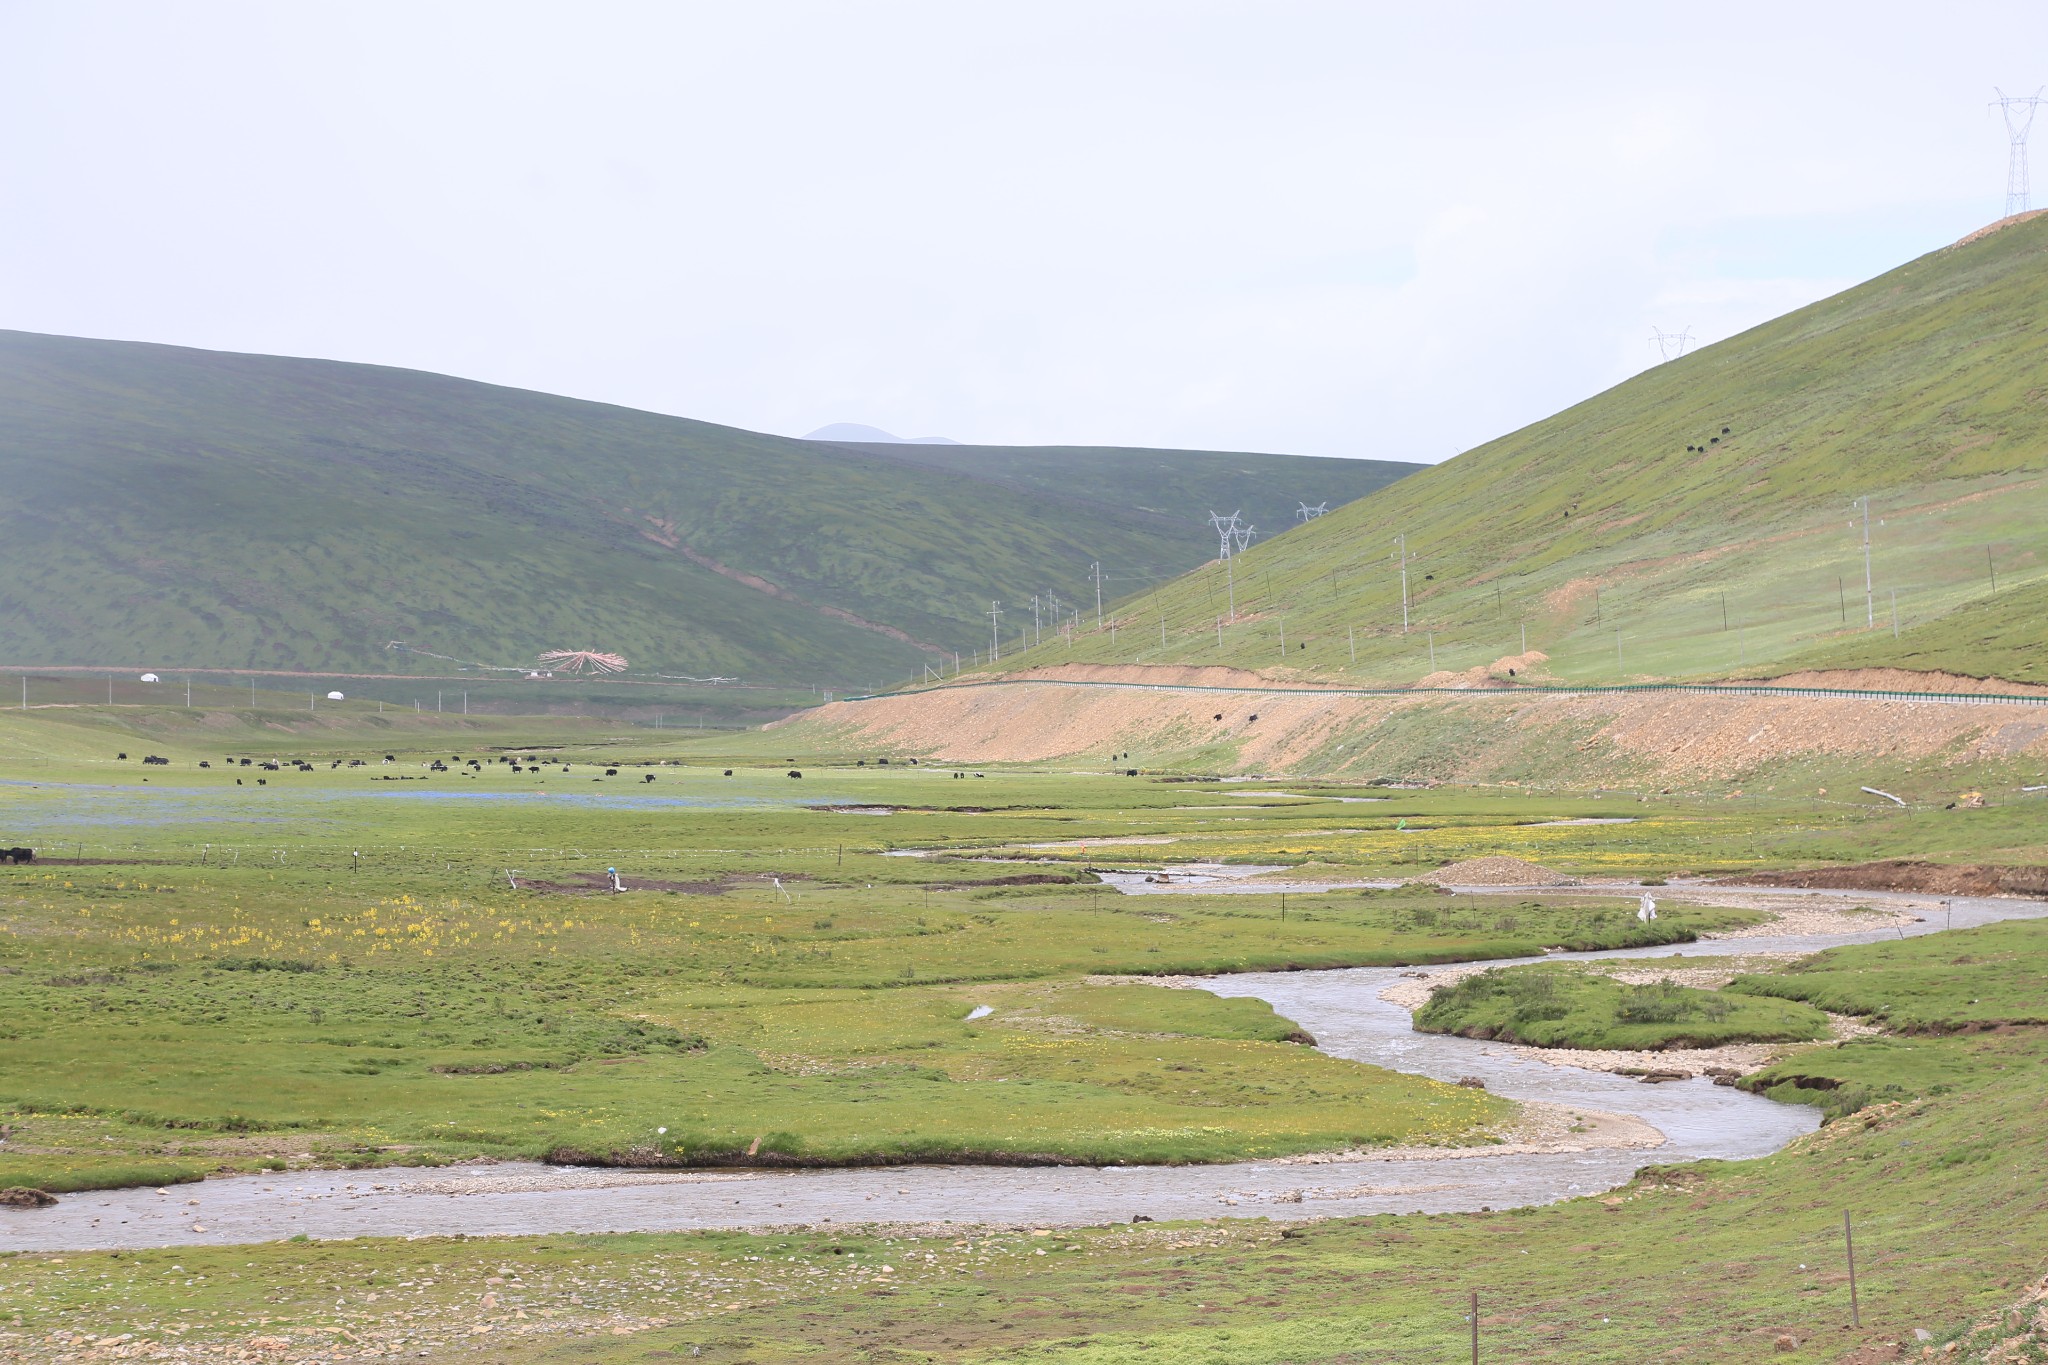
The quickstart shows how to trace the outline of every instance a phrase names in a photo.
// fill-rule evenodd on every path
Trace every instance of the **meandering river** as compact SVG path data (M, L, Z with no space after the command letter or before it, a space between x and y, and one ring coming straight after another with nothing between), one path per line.
M1815 1111L1762 1099L1703 1079L1657 1084L1535 1060L1526 1048L1413 1032L1407 1011L1378 998L1400 968L1229 975L1207 983L1219 995L1259 997L1310 1031L1334 1055L1447 1080L1477 1076L1497 1095L1641 1119L1665 1136L1656 1148L1514 1153L1480 1149L1446 1156L1171 1167L1009 1168L926 1166L855 1170L652 1172L574 1169L515 1163L446 1168L274 1173L166 1187L83 1193L40 1211L0 1209L0 1247L33 1251L259 1242L291 1237L501 1235L740 1228L879 1222L1082 1226L1130 1220L1244 1216L1292 1219L1384 1212L1449 1211L1539 1204L1613 1188L1646 1163L1766 1156L1817 1125ZM2048 902L1956 898L1951 917L1855 935L1745 938L1569 957L1647 958L1806 951L1842 944L2048 915ZM1928 898L1856 893L1857 901L1928 903ZM1797 899L1814 893L1774 890L1743 894Z

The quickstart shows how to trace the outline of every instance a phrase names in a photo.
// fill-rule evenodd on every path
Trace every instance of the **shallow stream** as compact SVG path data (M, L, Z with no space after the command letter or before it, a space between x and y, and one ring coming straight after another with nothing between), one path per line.
M1476 1150L1442 1157L1168 1167L1016 1168L921 1166L856 1170L636 1172L509 1163L433 1169L294 1172L65 1196L54 1209L0 1212L0 1248L53 1250L241 1243L307 1236L530 1235L886 1222L1087 1226L1146 1216L1160 1220L1239 1216L1297 1219L1382 1212L1449 1211L1539 1204L1613 1188L1644 1164L1765 1156L1818 1125L1816 1111L1772 1102L1702 1078L1661 1084L1541 1062L1526 1048L1413 1032L1407 1011L1378 998L1403 968L1233 975L1207 983L1218 995L1258 997L1307 1029L1334 1055L1447 1080L1473 1076L1500 1095L1641 1118L1666 1136L1658 1148L1522 1154ZM1840 944L1941 931L1946 923L1934 916L1925 923L1850 935L1727 939L1649 949L1559 956L1641 958L1811 951ZM2048 915L2048 902L1955 898L1952 927ZM1859 902L1927 900L1856 893ZM1793 899L1813 892L1745 892Z

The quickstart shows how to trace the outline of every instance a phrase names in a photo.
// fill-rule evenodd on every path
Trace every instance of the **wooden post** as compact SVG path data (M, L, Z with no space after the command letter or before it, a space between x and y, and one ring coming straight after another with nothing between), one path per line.
M1860 1329L1860 1310L1858 1298L1851 1219L1849 1212L1844 1210L1843 1223L1848 1266L1852 1313L1852 1327Z
M1470 1325L1471 1361L1476 1365L1479 1361L1479 1329L1478 1296L1475 1289L1470 1296Z

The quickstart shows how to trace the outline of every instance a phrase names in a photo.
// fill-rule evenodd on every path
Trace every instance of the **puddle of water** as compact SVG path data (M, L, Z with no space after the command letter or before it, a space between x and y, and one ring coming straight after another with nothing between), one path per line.
M1155 872L1097 871L1100 881L1127 895L1168 894L1274 894L1285 892L1308 894L1333 890L1396 887L1400 882L1387 880L1286 881L1259 882L1248 879L1288 870L1287 865L1231 865L1225 864L1176 864Z
M69 827L150 827L219 822L260 823L317 819L337 802L371 800L390 802L460 802L562 806L629 812L669 809L736 810L843 805L839 799L810 793L802 800L733 795L703 796L636 787L633 791L591 792L560 787L513 791L381 787L357 790L326 788L292 790L284 786L235 788L145 787L104 784L77 784L0 780L0 815L8 828L37 834ZM223 803L240 798L242 806L224 808Z
M1236 791L1223 793L1224 796L1260 799L1279 797L1299 801L1323 801L1354 804L1383 803L1392 798L1333 795L1321 795L1280 791Z

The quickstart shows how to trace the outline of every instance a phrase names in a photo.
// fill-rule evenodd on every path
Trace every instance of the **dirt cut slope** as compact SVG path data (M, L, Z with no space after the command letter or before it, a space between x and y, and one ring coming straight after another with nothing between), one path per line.
M1767 764L1797 759L1968 762L2048 756L2048 708L2030 704L1676 692L1569 695L1511 692L1358 695L1251 683L1130 686L1153 671L1125 665L1101 681L1044 677L830 704L783 723L819 740L962 762L1026 762L1131 752L1142 762L1173 760L1223 771L1322 773L1363 777L1394 775L1448 781L1545 779L1739 781Z

